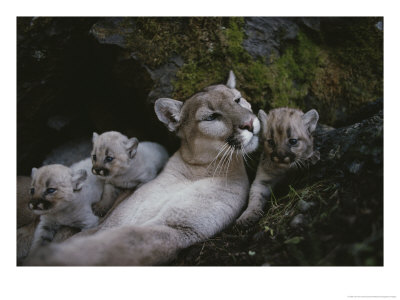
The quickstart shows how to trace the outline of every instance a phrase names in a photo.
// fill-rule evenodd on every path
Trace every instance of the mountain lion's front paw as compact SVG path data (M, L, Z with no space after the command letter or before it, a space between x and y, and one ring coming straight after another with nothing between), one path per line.
M236 221L235 225L241 228L245 228L255 224L261 217L262 216L262 212L256 211L245 211Z

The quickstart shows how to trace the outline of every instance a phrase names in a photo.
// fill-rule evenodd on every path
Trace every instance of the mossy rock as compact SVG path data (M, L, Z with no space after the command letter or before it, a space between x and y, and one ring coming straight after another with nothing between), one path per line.
M97 29L97 35L110 43L118 43L133 53L133 56L154 71L170 61L172 57L179 56L184 62L169 74L169 81L172 87L165 90L167 94L163 95L152 93L153 97L167 96L184 100L208 85L224 82L229 70L233 70L237 77L238 87L252 104L255 110L262 108L268 110L272 108L284 106L295 107L305 110L316 108L320 113L322 122L329 124L342 121L346 115L365 103L383 96L383 33L376 25L380 18L305 18L200 18L196 18L122 18L111 26L107 25L108 19L104 19L93 27ZM247 36L246 31L250 33L251 26L268 27L269 41L265 38L261 42L274 44L273 48L257 56L251 51L251 37ZM318 26L310 27L309 22L318 23ZM119 34L123 39L115 38Z

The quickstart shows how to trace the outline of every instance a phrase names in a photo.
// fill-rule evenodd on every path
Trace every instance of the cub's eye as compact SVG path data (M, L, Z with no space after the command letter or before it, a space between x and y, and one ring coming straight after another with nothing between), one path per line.
M33 188L30 189L30 194L33 195L35 191L35 189Z
M96 155L92 155L93 162L94 161L98 160L97 159Z
M212 121L219 117L220 115L218 113L214 113L204 118L203 121Z
M46 191L47 194L51 194L55 192L57 190L53 188L48 188Z
M297 139L289 139L289 144L292 145L296 145L298 141Z
M267 140L267 141L270 146L273 147L275 144L274 140L270 139Z
M114 158L109 156L108 155L105 159L106 162L111 162Z
M234 100L236 103L240 103L241 98L238 98Z

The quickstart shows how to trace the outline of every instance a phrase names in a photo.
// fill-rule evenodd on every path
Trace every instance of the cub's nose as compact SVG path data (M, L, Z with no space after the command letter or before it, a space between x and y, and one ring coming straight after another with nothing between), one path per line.
M243 130L247 130L253 133L254 129L253 124L254 118L252 118L247 122L246 122L239 126L239 128Z
M38 200L36 199L31 199L29 202L29 208L31 209L35 209L38 203Z
M34 198L29 201L29 208L32 210L39 209L43 210L45 208L44 205L43 200L41 199Z
M277 152L273 152L271 156L271 160L277 162L281 163L285 163L287 164L291 162L291 156L293 156L289 153L278 151Z
M107 169L101 168L94 168L93 166L92 171L92 173L95 175L106 176L110 173L109 172Z

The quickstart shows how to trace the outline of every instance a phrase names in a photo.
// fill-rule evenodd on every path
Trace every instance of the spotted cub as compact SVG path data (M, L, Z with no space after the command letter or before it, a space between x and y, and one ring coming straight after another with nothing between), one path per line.
M262 110L260 110L258 116L262 124L262 136L263 150L258 167L255 179L250 190L248 206L236 222L237 225L242 226L250 225L258 220L262 215L263 209L271 193L270 189L292 169L300 168L309 163L315 164L319 159L319 152L313 150L313 139L312 134L316 127L319 117L317 111L313 109L304 114L302 111L290 108L278 108L270 111L268 115Z

